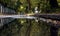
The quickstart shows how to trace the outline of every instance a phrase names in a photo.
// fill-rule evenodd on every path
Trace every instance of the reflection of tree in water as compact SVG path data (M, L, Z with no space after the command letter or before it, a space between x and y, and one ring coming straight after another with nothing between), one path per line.
M48 29L47 25L45 25L46 23L40 22L39 24L38 22L35 22L35 20L28 20L21 25L20 23L19 24L17 20L14 20L15 21L9 24L9 25L6 25L2 28L2 30L0 31L1 34L0 34L1 36L48 36L49 35L49 29ZM21 26L23 27L21 28ZM23 25L23 26L22 25Z
M42 21L39 21L37 22L34 19L33 20L26 19L25 22L21 24L21 19L17 19L17 20L12 21L12 23L9 23L9 24L4 25L4 27L1 29L1 31L0 31L0 36L50 36L50 33L55 33L51 31L51 30L53 30L54 31L55 29L58 29L53 27L53 28L52 27L47 25L47 23ZM56 32L59 32L56 30ZM51 34L51 36L53 35L53 34ZM56 34L54 34L56 36ZM17 21L20 20L20 21ZM38 23L38 22L40 22ZM50 30L50 29L52 29ZM23 26L22 25L23 25ZM50 31L51 31L51 32ZM57 33L58 34L58 33Z
M21 24L20 22L18 22L18 20L14 20L14 22L10 23L8 25L6 25L2 28L2 30L0 31L0 36L50 36L49 32L50 33L50 26L46 25L46 22L42 22L43 21L35 22L35 20L29 20L30 19L26 20L26 22L23 23L23 26ZM46 9L44 5L47 5L45 2L45 1L41 1L41 4L38 3L38 9L42 9L43 10ZM56 0L50 0L51 9L52 7L54 8L58 6L56 2ZM27 0L28 3L29 3L29 6L27 8L29 7L29 10L28 9L26 9L28 13L28 11L31 10L32 5L31 5L32 3L29 2L30 0ZM50 7L48 6L47 9ZM54 3L53 1L55 1ZM19 7L20 5L18 5ZM49 10L47 10L48 12ZM23 27L21 28L21 26ZM42 7L42 8L39 8ZM8 2L7 3L8 3ZM53 2L53 3L52 2ZM5 5L6 6L6 5ZM11 5L12 6L12 5Z
M18 34L20 30L20 28L23 26L18 23L17 24L17 20L13 20L15 21L12 21L12 23L9 23L5 25L1 28L0 35L3 36L13 36L13 34Z

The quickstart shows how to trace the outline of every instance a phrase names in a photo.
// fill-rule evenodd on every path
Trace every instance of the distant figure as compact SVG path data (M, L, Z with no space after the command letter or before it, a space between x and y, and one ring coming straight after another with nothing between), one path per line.
M35 7L35 13L38 13L38 7Z
M38 7L35 7L34 11L35 9L35 13L39 13L40 12L41 14L41 9L39 12Z

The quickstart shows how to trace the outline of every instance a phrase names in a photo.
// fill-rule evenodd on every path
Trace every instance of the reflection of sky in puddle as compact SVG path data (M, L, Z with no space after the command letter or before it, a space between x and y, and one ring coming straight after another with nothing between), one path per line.
M46 19L42 18L40 18L40 20L44 21L48 21Z

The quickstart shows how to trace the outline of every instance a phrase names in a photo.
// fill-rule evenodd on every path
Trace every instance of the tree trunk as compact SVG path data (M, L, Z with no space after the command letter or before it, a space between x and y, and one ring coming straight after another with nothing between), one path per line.
M58 28L54 27L56 26L51 26L50 31L51 36L58 36Z
M30 0L27 0L28 5L29 9L30 11L31 9L31 5Z
M51 8L57 8L58 6L58 4L57 0L50 0L49 2L51 6Z
M26 34L25 36L30 36L30 33L32 24L31 23L31 19L30 21L28 18L27 23L29 23L29 25L27 29Z

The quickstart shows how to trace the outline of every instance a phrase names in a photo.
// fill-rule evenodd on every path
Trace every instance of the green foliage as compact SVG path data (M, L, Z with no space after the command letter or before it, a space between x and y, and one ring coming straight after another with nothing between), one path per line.
M16 9L17 14L18 13L21 12L25 13L26 11L26 6L28 6L28 4L27 0L0 0L0 2L5 3L3 4L7 3L7 7L10 7ZM37 5L38 7L38 2L40 6L40 9L38 10L43 10L41 11L45 13L46 9L48 10L52 10L50 8L49 0L48 1L46 0L30 0L31 7L31 11L28 12L32 12L32 8L33 10ZM25 8L21 9L21 6ZM58 2L60 1L58 0L57 0Z
M17 36L20 30L20 28L23 26L18 22L16 21L18 20L14 20L12 23L8 23L6 26L5 24L3 28L2 26L2 30L0 32L0 36Z
M6 7L9 7L15 9L15 6L16 6L16 2L18 2L15 0L13 1L13 0L0 0L1 4L3 3L4 5L6 5ZM6 5L7 4L7 5Z
M56 0L59 2L60 2L60 0Z
M26 19L18 19L13 21L15 21L7 25L9 27L7 28L5 25L4 28L2 31L0 31L0 36L27 36L29 34L30 36L49 36L49 26L46 25L45 21L44 23L41 21L39 23L34 20L29 20L27 21ZM21 23L22 22L22 20L24 21L24 23ZM22 25L23 25L23 26ZM30 26L31 25L31 26ZM21 27L22 26L22 27Z
M50 26L48 26L46 22L41 21L37 22L35 20L29 20L29 19L18 19L8 25L8 28L6 28L6 25L2 31L0 31L0 36L9 36L10 35L10 36L27 36L27 35L30 35L30 36L50 36ZM16 11L17 13L20 13L20 12L27 13L25 11L26 10L26 6L28 6L27 0L18 0L16 1L16 0L0 0L0 2L2 2L2 3L7 3L7 7L10 7L16 9ZM50 5L49 5L49 1L46 1L46 0L30 0L31 6L32 8L35 8L36 6L38 6L38 2L40 4L40 10L42 10L45 13L45 10L48 9L50 10ZM31 12L30 10L29 12ZM29 31L27 32L27 31ZM32 10L32 9L31 9ZM23 25L23 26L22 25ZM21 27L22 26L22 27Z

